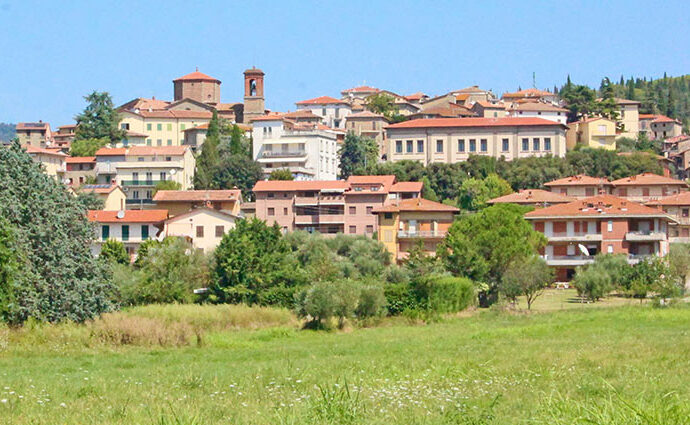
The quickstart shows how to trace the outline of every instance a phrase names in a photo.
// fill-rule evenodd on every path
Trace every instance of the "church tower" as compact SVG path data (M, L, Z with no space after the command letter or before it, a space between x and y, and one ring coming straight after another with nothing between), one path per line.
M246 123L250 123L253 118L264 115L265 111L264 90L264 72L259 69L253 67L244 72L245 87L243 121Z

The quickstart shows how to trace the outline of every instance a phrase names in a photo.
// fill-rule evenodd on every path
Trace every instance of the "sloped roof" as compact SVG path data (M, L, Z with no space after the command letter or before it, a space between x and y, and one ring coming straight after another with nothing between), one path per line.
M646 205L658 206L686 206L690 205L690 191L684 191L674 195L668 196L647 202Z
M233 189L229 190L158 190L152 199L156 202L184 202L207 201L236 201L241 199L241 191L238 189Z
M16 124L15 129L18 130L43 130L48 128L49 124L45 122L21 122Z
M378 184L383 186L384 192L389 192L391 188L395 181L395 175L376 175L358 176L352 175L346 181L351 185L374 185Z
M238 217L230 212L206 207L198 207L200 208L195 208L185 213L174 216L167 219L164 221L167 223L175 222L189 217L194 215L203 214L209 214L218 216L222 216L223 218L230 219L234 222Z
M622 186L645 185L680 185L687 186L686 182L668 177L658 175L653 173L648 172L637 175L623 178L610 182L615 186Z
M81 192L90 193L104 194L108 194L119 188L119 186L114 184L110 185L106 184L94 184L92 185L88 184L80 186L78 190Z
M411 192L414 193L421 192L423 186L423 182L397 182L392 185L390 191L396 193L407 193Z
M71 163L86 163L95 162L96 159L95 156L83 157L73 157L69 156L71 157L66 158L66 163L70 164Z
M675 123L680 124L682 123L678 120L674 119L667 116L662 115L658 115L652 122L653 123Z
M312 104L316 105L329 104L347 104L345 101L328 96L322 96L314 98L297 102L296 105L305 105Z
M364 110L364 111L352 114L347 115L346 118L347 120L355 118L355 119L360 118L366 119L367 118L375 118L382 119L388 121L388 120L384 115L375 113L367 110Z
M517 97L515 98L522 97L536 97L551 96L555 96L555 94L544 90L540 90L535 88L531 88L527 89L521 90L514 92L507 92L502 95L502 97L510 97L508 98Z
M98 150L95 154L96 157L101 156L130 156L137 155L141 156L160 155L182 155L190 148L187 146L133 146L129 148L109 148L105 147Z
M532 111L555 112L568 112L568 109L559 107L549 104L541 102L523 102L518 104L513 108L518 111Z
M63 153L58 150L51 150L33 146L31 145L25 145L24 148L28 154L41 154L59 156L65 157L69 155L67 155Z
M421 119L412 120L390 125L385 128L390 129L421 128L466 127L506 127L529 126L545 126L553 127L555 126L564 127L564 125L559 123L541 118L533 117L526 118L518 117L504 117L502 118L443 118Z
M172 82L183 81L202 81L215 82L220 83L220 80L216 79L198 71L190 73L176 79Z
M499 109L504 110L507 106L503 103L494 103L482 100L480 100L475 102L475 104L480 106L486 109Z
M381 90L380 89L369 86L363 85L364 86L360 86L347 89L344 90L340 93L345 93L364 92L378 92Z
M117 218L118 211L88 210L88 217L89 221L103 223L160 223L167 219L168 215L168 210L124 210L124 218Z
M273 181L267 180L259 180L253 188L253 192L266 192L289 191L304 191L335 190L346 190L351 186L345 181L283 181L277 180Z
M489 204L502 203L530 204L539 203L548 203L552 204L557 203L565 203L574 201L575 198L549 191L537 189L525 189L518 192L495 198L488 201Z
M564 204L553 205L545 208L535 210L525 214L525 218L529 219L549 217L593 217L628 216L665 216L665 213L653 208L648 207L642 204L611 195L600 195L583 199Z
M455 213L460 212L458 208L440 203L421 198L411 198L409 199L399 200L383 206L374 208L372 211L375 213L390 212L416 211L425 212L451 212Z
M544 186L593 186L606 185L611 183L607 179L599 177L592 177L585 175L580 174L580 175L571 176L551 181L544 184Z

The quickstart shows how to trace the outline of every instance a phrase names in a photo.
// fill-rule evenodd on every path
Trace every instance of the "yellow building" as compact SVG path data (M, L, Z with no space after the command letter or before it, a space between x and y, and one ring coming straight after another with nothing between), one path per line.
M67 155L55 149L50 150L34 146L35 145L26 145L24 147L29 155L34 161L43 165L45 173L61 181L63 180L66 169L66 161Z
M425 253L429 255L435 255L437 244L443 240L459 209L454 207L420 198L411 198L398 201L373 209L373 213L378 215L378 238L392 255L395 261L401 261L407 258L411 249L421 242Z
M212 116L211 108L207 105L187 99L171 104L167 110L149 110L136 108L132 109L120 110L120 128L139 136L128 138L129 144L143 143L147 146L179 146L184 144L185 136L185 130L207 124Z
M568 151L574 149L576 145L582 145L593 148L600 148L610 150L616 150L616 122L605 118L598 117L584 118L580 121L568 124L569 128L566 133L566 142Z
M171 236L182 237L190 241L195 249L202 250L206 253L213 251L219 244L226 232L234 228L238 217L223 211L202 207L174 217L165 221L165 225L164 236Z
M619 109L618 111L619 115L618 123L620 128L620 131L617 137L625 137L635 139L638 137L640 129L639 118L639 107L641 102L632 100L616 98L616 103Z
M185 191L181 190L177 191L173 190L160 190L154 195L153 200L159 208L167 209L171 217L186 213L196 208L202 207L206 207L226 212L236 216L240 215L240 208L242 201L241 191L237 189L229 190L189 190Z
M82 185L79 189L80 192L85 193L93 193L104 202L103 211L111 211L126 210L126 195L120 186L116 185L108 185L104 184L100 185L96 184L97 185Z

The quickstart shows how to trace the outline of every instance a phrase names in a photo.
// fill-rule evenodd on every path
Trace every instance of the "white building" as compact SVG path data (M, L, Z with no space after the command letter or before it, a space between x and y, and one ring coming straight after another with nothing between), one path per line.
M351 107L346 101L325 96L315 98L298 102L296 104L298 110L308 110L322 118L323 124L331 128L345 129L345 122L344 118L352 112Z
M289 169L296 180L336 180L339 173L339 166L337 136L336 132L322 124L310 122L300 122L287 118L286 115L275 114L266 116L258 117L253 120L253 156L262 165L265 175L269 175L273 171L279 169Z
M562 124L566 124L568 109L562 108L549 103L539 102L526 102L524 103L515 103L509 110L509 116L515 117L532 118L541 118Z
M156 239L162 231L164 222L168 216L168 210L128 210L112 211L88 210L88 220L97 224L96 230L97 234L91 247L91 252L96 256L100 254L102 246L108 239L113 239L123 243L129 255L133 259L141 243L149 239Z

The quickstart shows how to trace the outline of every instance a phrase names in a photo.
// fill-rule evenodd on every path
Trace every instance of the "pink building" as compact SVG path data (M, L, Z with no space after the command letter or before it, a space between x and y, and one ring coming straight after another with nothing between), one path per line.
M303 230L325 234L362 234L371 235L378 230L378 222L374 209L398 200L421 197L422 182L395 182L395 176L389 176L352 176L346 181L260 181L254 186L256 217L266 221L270 224L277 223L286 231Z

